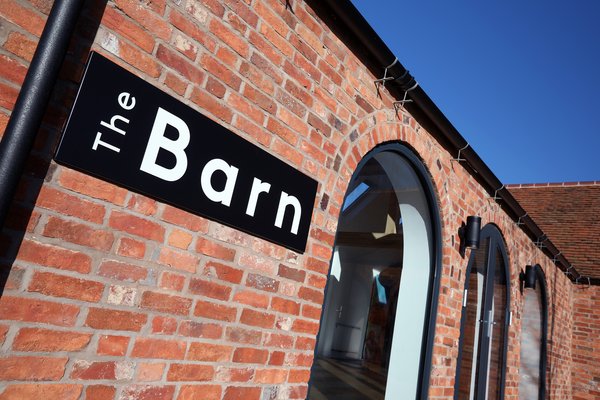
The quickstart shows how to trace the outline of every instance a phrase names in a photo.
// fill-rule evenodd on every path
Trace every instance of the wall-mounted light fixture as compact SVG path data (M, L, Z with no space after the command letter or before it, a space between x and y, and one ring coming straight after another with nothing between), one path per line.
M524 284L524 288L530 288L535 290L536 284L536 274L535 267L531 265L527 265L524 274L522 271L521 276L521 278Z
M481 217L477 216L468 216L466 223L462 224L458 231L458 233L460 240L459 251L462 257L466 256L465 255L465 251L467 248L474 249L478 249L480 244Z
M466 224L464 231L464 244L465 248L475 249L479 248L480 241L481 221L481 217L477 216L468 216Z

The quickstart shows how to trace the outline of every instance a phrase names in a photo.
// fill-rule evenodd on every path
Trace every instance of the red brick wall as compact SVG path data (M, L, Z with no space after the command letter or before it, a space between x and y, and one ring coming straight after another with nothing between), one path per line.
M600 289L596 287L587 287L584 283L575 290L574 308L575 318L573 336L573 359L574 363L572 381L573 379L573 400L588 400L600 398L600 356L600 320L599 316L600 304Z
M0 301L0 391L0 399L9 398L114 399L299 399L305 397L338 215L348 182L362 156L378 144L398 140L415 149L432 175L440 207L443 230L443 262L430 393L432 400L453 398L466 260L459 255L457 231L467 215L482 215L484 223L495 223L503 233L509 255L513 324L509 329L506 399L518 398L520 312L522 304L517 275L526 264L540 263L547 274L550 302L549 393L553 399L571 399L572 286L473 178L410 115L393 113L392 98L383 91L380 99L374 90L373 77L303 2L272 0L150 0L117 0L88 4L30 162L0 242L6 282ZM319 181L307 252L302 255L49 162L89 46L91 47ZM1 0L0 6L0 131L4 130L51 1Z

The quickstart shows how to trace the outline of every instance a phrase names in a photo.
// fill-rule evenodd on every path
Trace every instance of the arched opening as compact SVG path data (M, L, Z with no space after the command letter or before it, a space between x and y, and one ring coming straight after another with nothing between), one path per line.
M341 212L326 293L325 302L310 383L309 399L406 399L426 398L428 384L435 315L432 310L438 302L431 295L438 292L439 282L434 282L435 268L439 267L440 232L438 214L431 184L426 177L426 169L406 147L396 144L382 146L374 150L361 161L350 183Z
M504 399L505 370L507 347L507 335L510 318L510 295L508 261L504 244L499 230L494 225L486 225L481 232L480 248L471 250L466 278L461 323L461 333L455 392L455 399L462 400L488 399Z
M548 316L547 301L547 291L544 273L539 265L533 266L535 277L534 288L523 288L523 311L522 316L519 377L519 398L524 400L545 399L545 392L547 337L547 320Z

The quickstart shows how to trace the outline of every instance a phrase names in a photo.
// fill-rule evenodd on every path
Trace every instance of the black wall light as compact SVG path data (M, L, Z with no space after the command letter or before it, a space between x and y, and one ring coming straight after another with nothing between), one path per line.
M530 288L535 290L536 284L536 272L535 267L531 265L527 265L524 273L521 273L521 277L524 284L524 288Z
M460 242L459 251L462 257L466 256L465 255L466 248L473 249L478 249L480 244L481 217L477 216L468 216L466 223L462 224L458 231Z
M468 216L466 224L464 231L464 244L465 248L478 249L480 244L481 218L482 217L476 216Z

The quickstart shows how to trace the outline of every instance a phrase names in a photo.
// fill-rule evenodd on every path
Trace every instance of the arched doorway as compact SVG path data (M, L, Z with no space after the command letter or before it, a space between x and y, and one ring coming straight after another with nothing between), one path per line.
M510 318L510 295L508 261L504 244L499 230L494 225L487 225L481 230L480 248L471 250L467 271L461 321L461 333L455 392L455 400L491 400L504 398L505 369L507 348L507 335Z
M362 160L350 183L341 212L326 293L325 302L310 383L309 399L407 399L426 398L429 376L436 306L439 280L435 281L435 270L440 264L440 224L432 187L423 164L404 146L393 144L378 147Z
M522 315L519 378L519 398L524 400L545 399L546 389L545 385L547 357L547 323L548 315L546 282L544 273L539 265L526 268L532 268L536 278L533 287L523 288L523 311Z

